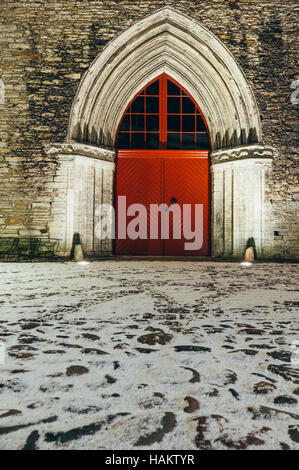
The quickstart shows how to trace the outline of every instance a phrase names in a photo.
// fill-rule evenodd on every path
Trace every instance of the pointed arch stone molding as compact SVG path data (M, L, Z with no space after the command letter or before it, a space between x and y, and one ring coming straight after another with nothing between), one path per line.
M229 51L215 35L198 22L168 7L160 10L138 22L109 43L102 53L98 56L82 79L71 110L68 132L68 139L106 147L113 149L118 126L127 105L139 90L158 75L164 72L179 82L192 95L205 115L210 130L212 150L259 142L261 138L261 129L258 109L253 92L237 62Z

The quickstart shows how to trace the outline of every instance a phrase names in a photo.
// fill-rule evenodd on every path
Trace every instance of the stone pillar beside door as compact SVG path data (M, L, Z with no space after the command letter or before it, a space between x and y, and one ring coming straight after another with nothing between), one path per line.
M230 257L243 258L248 243L254 244L257 257L262 258L269 258L273 242L273 234L271 204L265 200L265 190L267 175L270 170L274 153L274 149L270 147L264 147L260 145L250 145L250 146L213 151L211 155L212 189L212 256L219 257Z
M107 239L101 241L97 235L97 226L98 222L97 209L99 205L104 204L113 205L113 188L115 152L110 150L89 145L74 143L54 144L46 150L48 154L55 154L58 162L58 166L52 187L53 191L52 212L49 224L49 232L50 238L60 240L57 256L69 256L72 248L74 234L79 234L84 253L89 256L111 255L113 248L113 240Z

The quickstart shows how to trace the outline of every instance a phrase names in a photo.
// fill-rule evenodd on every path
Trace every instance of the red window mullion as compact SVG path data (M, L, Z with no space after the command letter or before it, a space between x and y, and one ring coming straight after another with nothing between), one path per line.
M195 123L195 128L194 126L195 130L195 148L197 144L197 132L196 134L197 130L197 112L196 114L197 108L195 108L195 117L194 115Z
M163 129L162 121L163 111L163 107L162 94L163 96L162 89L162 77L160 77L159 82L159 139L162 146L163 138L163 132L162 127Z
M130 116L129 114L130 118L130 132L129 130L130 134L129 136L130 138L130 146L131 148L132 140L132 117L131 110L131 106L130 106L129 110L130 112Z

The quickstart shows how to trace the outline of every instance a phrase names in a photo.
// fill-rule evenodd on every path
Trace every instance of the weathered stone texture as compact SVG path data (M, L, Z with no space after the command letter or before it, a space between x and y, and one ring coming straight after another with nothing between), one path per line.
M42 236L47 236L52 215L53 189L50 184L54 182L58 165L57 154L45 154L44 145L52 143L65 141L70 112L77 88L84 73L109 41L140 19L164 6L170 6L200 22L217 36L228 48L241 66L254 91L261 114L264 145L271 145L277 149L272 172L266 179L266 199L273 209L275 234L273 255L285 258L294 258L298 256L298 171L296 167L296 134L298 130L298 111L291 101L291 82L297 78L295 0L203 0L162 0L142 1L115 0L111 1L63 0L50 2L40 1L16 1L0 0L0 45L1 49L0 78L5 84L5 101L0 107L0 235L6 236L40 232Z

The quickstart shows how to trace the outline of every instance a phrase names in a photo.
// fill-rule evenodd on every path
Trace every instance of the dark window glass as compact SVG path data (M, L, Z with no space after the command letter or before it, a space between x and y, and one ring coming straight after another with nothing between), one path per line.
M168 131L172 131L179 132L180 130L180 116L176 116L168 115L167 118L167 129Z
M159 149L159 133L147 133L146 136L146 148L149 149Z
M147 115L146 118L146 130L149 131L159 131L159 116L151 115Z
M146 113L154 113L158 114L159 112L159 98L153 97L146 97Z
M187 97L184 97L182 100L182 110L183 114L185 113L189 114L191 113L195 114L195 105L191 99Z
M144 89L143 91L138 94L141 96L145 94L145 93Z
M120 131L129 131L130 129L130 115L128 114L126 114L123 119L120 127Z
M208 150L209 148L209 142L208 135L207 133L203 134L197 133L196 136L196 149L201 150Z
M201 115L197 115L196 117L197 121L197 131L205 132L206 130L205 124L203 119Z
M195 149L195 133L188 133L186 134L182 134L182 149L186 150L190 150Z
M180 147L180 134L178 133L168 133L167 136L167 149L179 149Z
M167 83L167 94L170 95L180 95L180 87L179 87L173 83L174 82L168 80Z
M130 148L130 134L128 133L119 133L118 137L117 146L120 149L126 149Z
M168 97L167 100L167 112L170 113L179 114L180 112L180 98L178 97Z
M134 113L144 113L144 99L142 96L138 96L133 102L131 106L131 112Z
M183 115L182 118L182 131L185 132L190 132L195 131L195 115Z
M144 130L144 115L136 115L132 114L131 119L132 132L133 131L139 131Z
M159 95L159 80L157 80L146 88L146 94L149 95Z
M132 149L144 149L145 147L144 133L132 133L131 146Z

